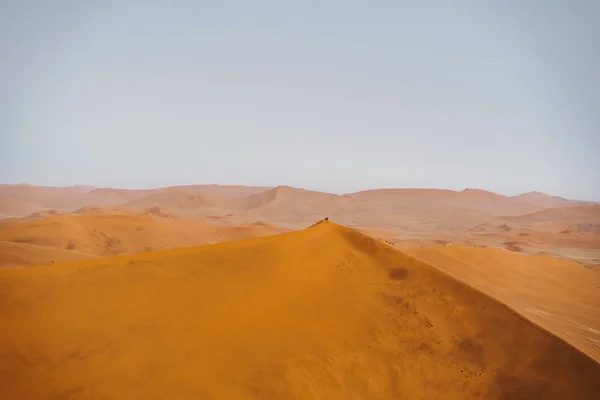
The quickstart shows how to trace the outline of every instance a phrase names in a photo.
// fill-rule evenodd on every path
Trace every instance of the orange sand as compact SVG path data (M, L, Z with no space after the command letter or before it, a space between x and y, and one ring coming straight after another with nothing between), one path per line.
M591 271L572 261L561 260L540 256L527 256L501 249L465 247L429 247L404 250L409 254L432 265L505 303L523 315L571 343L600 362L600 275Z
M30 218L0 222L0 241L14 243L9 256L6 249L0 246L0 267L12 267L90 258L92 255L102 257L143 252L263 236L284 232L286 230L264 223L259 223L220 227L193 220L179 219L155 209L146 210L143 215L119 214L104 214L101 209L93 209L86 213L61 215L41 219ZM43 247L61 251L43 251Z
M76 261L96 258L96 256L80 252L26 243L19 243L0 241L0 268L34 266L43 264Z
M331 223L321 223L303 231L236 242L55 265L0 271L0 312L3 328L0 332L0 399L70 398L277 399L470 399L595 399L600 391L600 364L553 335L526 320L502 304L423 263L369 237Z

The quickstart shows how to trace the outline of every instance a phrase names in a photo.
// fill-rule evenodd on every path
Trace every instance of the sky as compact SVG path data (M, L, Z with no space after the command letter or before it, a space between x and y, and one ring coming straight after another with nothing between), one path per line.
M66 1L0 0L0 183L25 183L60 186L81 184L103 187L143 188L202 183L293 186L339 193L375 188L411 187L452 189L479 188L512 195L535 190L571 198L600 201L600 1L512 0L396 1L150 1L146 0Z

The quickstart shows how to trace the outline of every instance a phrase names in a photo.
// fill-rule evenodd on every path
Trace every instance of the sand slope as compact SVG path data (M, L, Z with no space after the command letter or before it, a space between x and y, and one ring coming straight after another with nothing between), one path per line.
M96 256L75 251L25 243L19 243L0 241L0 268L9 268L40 265L54 263L77 261L96 258Z
M423 263L363 235L330 223L321 223L304 231L231 243L25 269L0 271L0 310L3 326L0 335L0 399L46 398L311 399L467 399L594 399L600 390L600 365L569 345L526 320L503 305Z
M501 249L451 246L407 249L406 252L479 289L498 299L532 320L562 337L600 362L600 276L576 263L547 257L523 255Z

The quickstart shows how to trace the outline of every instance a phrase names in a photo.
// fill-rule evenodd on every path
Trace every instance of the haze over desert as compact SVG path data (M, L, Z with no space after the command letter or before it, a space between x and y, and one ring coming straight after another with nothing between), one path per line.
M596 400L600 399L600 99L600 2L512 1L490 2L423 1L323 2L114 0L87 2L3 0L0 9L0 400L111 400L115 399L288 400Z

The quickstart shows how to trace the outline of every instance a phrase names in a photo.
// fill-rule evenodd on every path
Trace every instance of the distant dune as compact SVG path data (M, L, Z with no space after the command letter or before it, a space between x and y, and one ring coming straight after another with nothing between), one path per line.
M274 188L268 190L250 195L245 198L242 202L241 206L246 210L251 210L266 206L270 203L274 201L277 197L279 193L279 188Z
M498 231L505 232L509 232L514 229L510 226L506 224L495 225L488 223L484 223L468 229L468 231L473 232L493 232Z
M37 212L22 218L25 219L42 219L50 217L57 216L64 214L62 211L54 210L46 210Z
M244 241L0 272L2 323L0 347L4 351L0 360L0 398L97 398L332 399L466 398L527 399L596 399L600 389L600 363L512 311L508 307L428 265L364 235L328 222L323 222L303 231ZM530 312L552 312L552 308L536 309ZM563 288L558 297L573 289Z
M566 206L575 205L581 205L585 202L570 200L557 196L552 196L536 191L531 192L525 193L517 196L513 196L512 198L523 202L534 204L541 207L548 208L562 207Z
M536 192L510 197L479 189L467 189L460 191L429 189L379 189L339 195L284 186L274 188L220 185L191 185L139 190L83 187L52 188L26 185L0 185L0 217L27 217L31 219L42 219L56 214L113 215L143 215L205 223L217 226L239 226L261 221L287 229L303 229L319 218L328 217L347 226L369 231L379 238L397 243L404 247L449 243L473 244L508 247L524 252L545 251L557 246L555 254L575 254L572 249L599 249L597 253L580 254L573 258L588 264L600 258L600 221L598 210L599 205L565 199ZM190 241L186 233L173 235L169 232L165 245L174 247L203 243ZM520 235L530 235L525 243ZM140 249L138 245L128 246L132 249Z
M84 186L62 187L49 187L29 185L0 185L0 215L23 217L42 210L49 209L64 211L71 211L88 206L100 207L119 206L127 206L131 203L136 206L135 200L156 194L160 195L166 193L190 193L194 195L201 195L214 196L226 198L233 197L242 197L262 191L269 188L256 187L209 185L199 185L140 190L105 188L97 188ZM165 206L159 202L141 201L140 207ZM203 206L203 202L196 202L190 206ZM219 208L224 205L218 204Z
M125 203L125 206L136 208L163 207L175 210L186 211L186 210L210 207L224 207L227 200L208 195L192 192L188 192L181 190L165 190L158 191Z
M276 223L290 223L300 226L322 216L331 216L348 225L398 229L411 225L420 229L461 229L488 222L491 217L519 216L542 211L550 206L554 207L557 203L575 205L582 203L534 192L514 197L509 197L478 189L467 189L461 192L448 190L426 189L383 189L364 191L340 196L332 194L283 186L273 188L218 185L192 185L143 190L75 187L62 188L21 185L0 185L0 210L0 214L22 217L44 210L74 211L83 207L101 207L122 206L140 209L155 207L165 208L177 213L200 216L205 215L222 215L233 212L247 212L256 219L266 219ZM10 202L26 202L11 206Z
M420 208L426 206L431 208L436 207L458 211L464 211L469 210L482 212L493 216L518 215L541 210L543 207L520 201L516 199L479 189L466 189L460 192L448 190L430 189L378 189L348 194L347 196L355 199L384 201L388 202L393 201ZM423 202L420 206L418 201Z
M281 186L267 191L246 197L243 203L250 216L258 216L263 219L280 222L301 224L325 216L330 216L336 220L351 226L370 226L375 228L388 229L447 230L470 226L488 221L490 218L503 215L519 215L542 209L534 205L513 200L505 196L479 190L467 190L462 192L428 189L388 189L364 191L341 196Z
M77 208L87 204L86 203L89 199L89 194L79 187L51 187L27 185L4 185L0 187L0 195L2 195L37 205L41 209L47 209L68 210ZM24 213L21 216L29 215L36 210Z
M128 202L148 195L154 192L154 190L135 190L123 189L99 188L87 193L85 200L85 205L102 206L115 206L124 205Z
M76 210L72 212L72 214L83 215L137 215L140 211L134 208L122 206L103 207L91 206L86 206Z
M462 230L494 220L499 216L512 215L520 215L541 210L538 206L517 201L510 198L486 191L470 189L460 192L447 190L427 189L380 189L344 195L350 201L344 208L343 215L335 215L336 219L346 224L354 226L370 226L387 229L420 231L424 232Z
M159 209L151 209L138 215L129 213L117 214L108 214L99 209L94 209L87 211L80 211L80 214L69 214L41 219L25 219L0 223L0 241L49 247L53 249L75 251L93 256L103 257L124 254L128 254L226 241L280 233L286 230L265 223L233 226L214 226L201 222L175 218ZM20 265L34 265L39 259L44 263L59 259L41 259L37 252L29 254L30 247L14 248L23 252L18 258L25 261ZM16 257L11 257L10 266L17 266L14 261ZM0 267L10 265L2 264L0 251Z
M44 210L44 208L38 205L25 200L22 200L8 195L4 195L0 193L0 218L16 217L20 217L32 214L33 213L39 212Z
M562 221L575 222L583 222L581 221L600 223L600 204L595 204L591 205L584 205L546 209L535 213L512 217L507 217L504 219L519 222L525 222L529 223L536 222Z
M50 265L54 263L61 263L96 258L96 256L75 251L50 247L27 243L20 243L0 241L0 269L5 268L27 267L41 265Z
M266 192L247 197L243 203L250 216L256 219L296 224L303 227L311 222L329 215L334 217L338 216L345 199L340 196L332 194L312 191L284 186L279 186Z
M181 190L188 192L193 192L205 194L210 196L223 197L243 197L269 190L271 187L252 186L230 185L217 185L214 184L210 185L199 185L177 186L166 189Z

